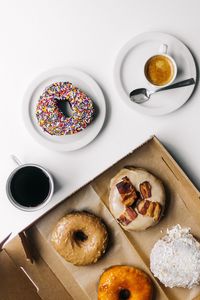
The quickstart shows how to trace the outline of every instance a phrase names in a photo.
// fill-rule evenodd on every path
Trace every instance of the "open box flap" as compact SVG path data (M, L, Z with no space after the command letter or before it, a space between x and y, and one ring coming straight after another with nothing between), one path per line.
M16 265L5 249L3 249L0 254L0 280L1 284L0 293L0 299L3 300L14 300L12 299L19 300L42 300L39 296L35 287L24 273L20 268L16 266Z
M28 243L25 248L30 247L29 251L33 260L33 263L30 262L30 259L27 259L27 254L25 251L24 246L22 248L22 240L20 236L17 236L6 244L3 251L9 256L21 272L22 272L20 268L26 273L22 275L28 276L27 281L28 279L35 289L36 287L39 298L30 298L27 296L26 300L38 299L47 300L73 300L69 293L66 290L61 283L57 278L54 273L48 266L41 257L39 253L36 251L34 246L32 242L26 234L26 236ZM12 299L19 300L16 298L0 298L2 300L14 300ZM24 299L23 297L18 299L20 300ZM10 295L10 289L8 293Z

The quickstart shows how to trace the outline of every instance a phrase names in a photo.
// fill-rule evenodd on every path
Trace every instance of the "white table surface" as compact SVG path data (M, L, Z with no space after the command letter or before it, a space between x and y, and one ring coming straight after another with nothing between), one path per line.
M147 31L158 31L170 33L179 38L189 46L195 56L198 63L200 59L200 40L199 36L200 22L199 12L200 8L200 0L176 0L172 1L148 0L59 0L7 0L1 2L0 17L0 63L1 103L0 126L1 133L0 154L0 241L11 231L13 236L71 193L94 177L117 160L141 143L151 135L156 134L172 153L195 184L200 188L200 128L199 124L200 106L200 92L198 87L193 96L185 106L170 115L159 117L148 117L129 109L120 98L116 91L113 81L113 67L117 53L124 43L137 34ZM95 78L103 89L107 103L107 119L103 129L97 138L90 144L81 150L65 153L54 152L41 146L29 135L24 126L21 113L23 96L28 84L41 72L57 66L72 66L87 72ZM55 178L56 191L50 204L44 209L33 213L20 211L11 205L6 196L5 185L7 177L15 166L9 157L13 152L24 162L36 163L48 168Z

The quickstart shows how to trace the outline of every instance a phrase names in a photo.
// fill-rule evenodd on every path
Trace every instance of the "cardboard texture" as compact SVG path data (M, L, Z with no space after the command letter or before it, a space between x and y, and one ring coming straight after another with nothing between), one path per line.
M27 233L37 250L37 259L34 259L34 263L26 262L19 247L20 241L18 238L18 248L10 242L6 247L6 251L18 266L24 265L31 278L40 286L38 294L42 299L54 300L55 299L79 299L84 300L89 299L93 300L97 298L97 287L100 274L108 267L115 264L126 264L135 265L148 273L151 277L154 283L156 294L153 299L158 300L163 300L167 299L174 300L189 300L196 299L200 293L200 288L196 287L191 290L176 288L172 289L166 288L158 281L154 279L149 269L149 254L154 244L157 240L165 235L167 228L178 224L191 227L193 235L200 240L200 194L171 156L157 139L154 137L149 140L112 166L84 187L53 209L27 231ZM111 215L108 209L108 200L110 179L124 166L129 166L142 167L153 173L163 181L166 190L167 198L167 205L164 216L160 223L154 227L142 232L124 232ZM50 234L57 221L69 211L74 209L82 210L86 209L102 217L110 230L112 238L111 245L106 254L97 264L85 267L76 267L64 261L56 252L50 244L49 239ZM32 285L30 291L34 290ZM26 299L33 299L30 296ZM18 281L15 280L15 286Z
M20 296L18 299L16 296L15 289L19 284L19 280L21 283L21 280L17 274L13 275L13 281L11 285L8 281L7 285L8 289L6 289L5 294L5 298L0 297L1 300L35 300L39 299L46 300L72 300L72 298L57 278L53 272L43 260L31 242L31 251L34 262L33 264L27 259L24 251L23 250L20 237L16 237L6 245L6 251L7 255L12 258L16 265L18 270L23 273L23 275L28 282L30 286L26 286L26 291L22 294L22 290L20 290ZM32 282L28 279L26 275L18 268L22 267L31 278ZM33 288L38 294L34 294L35 298L31 298L31 292ZM2 262L0 252L0 259L2 263L0 266L4 265L4 261ZM2 290L2 285L0 285L0 290ZM1 272L5 275L4 270ZM7 271L9 275L11 273ZM6 277L4 275L5 281ZM26 233L29 234L29 231Z
M4 249L0 254L0 299L3 300L41 300L41 299L37 293L37 291L30 281L26 276L15 264L11 258Z

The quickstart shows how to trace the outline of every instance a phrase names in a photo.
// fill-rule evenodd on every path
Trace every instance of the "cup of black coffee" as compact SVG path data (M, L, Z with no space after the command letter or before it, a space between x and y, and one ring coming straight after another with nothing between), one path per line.
M27 211L34 211L44 207L50 200L53 194L54 189L54 185L52 177L48 171L42 167L38 165L34 164L22 164L14 157L15 161L18 163L18 167L12 172L8 178L6 186L7 195L12 204L18 208Z

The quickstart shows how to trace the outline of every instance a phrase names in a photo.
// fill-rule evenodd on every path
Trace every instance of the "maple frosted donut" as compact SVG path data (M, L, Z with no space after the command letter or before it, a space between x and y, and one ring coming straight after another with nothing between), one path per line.
M51 242L56 251L67 261L75 265L87 265L91 264L96 263L99 259L105 252L107 247L108 239L108 233L106 228L104 224L99 217L87 212L76 212L68 214L59 221L53 231L51 237Z
M112 178L110 183L109 206L112 213L117 220L120 224L125 230L134 230L139 231L144 230L151 226L153 226L158 223L161 217L164 210L165 204L165 194L164 187L161 181L153 175L145 170L140 168L128 167L130 168L124 168Z
M41 95L37 105L36 112L36 116L39 124L45 132L47 132L51 135L63 136L69 134L74 134L79 132L86 128L91 122L93 118L94 114L94 107L93 102L83 91L78 88L74 86L69 82L57 82L48 86ZM60 109L59 110L58 103L60 101L68 101L72 112L72 116L66 117Z
M148 275L139 269L134 267L128 266L113 266L105 271L100 278L98 289L98 300L152 300L153 289L151 281Z

